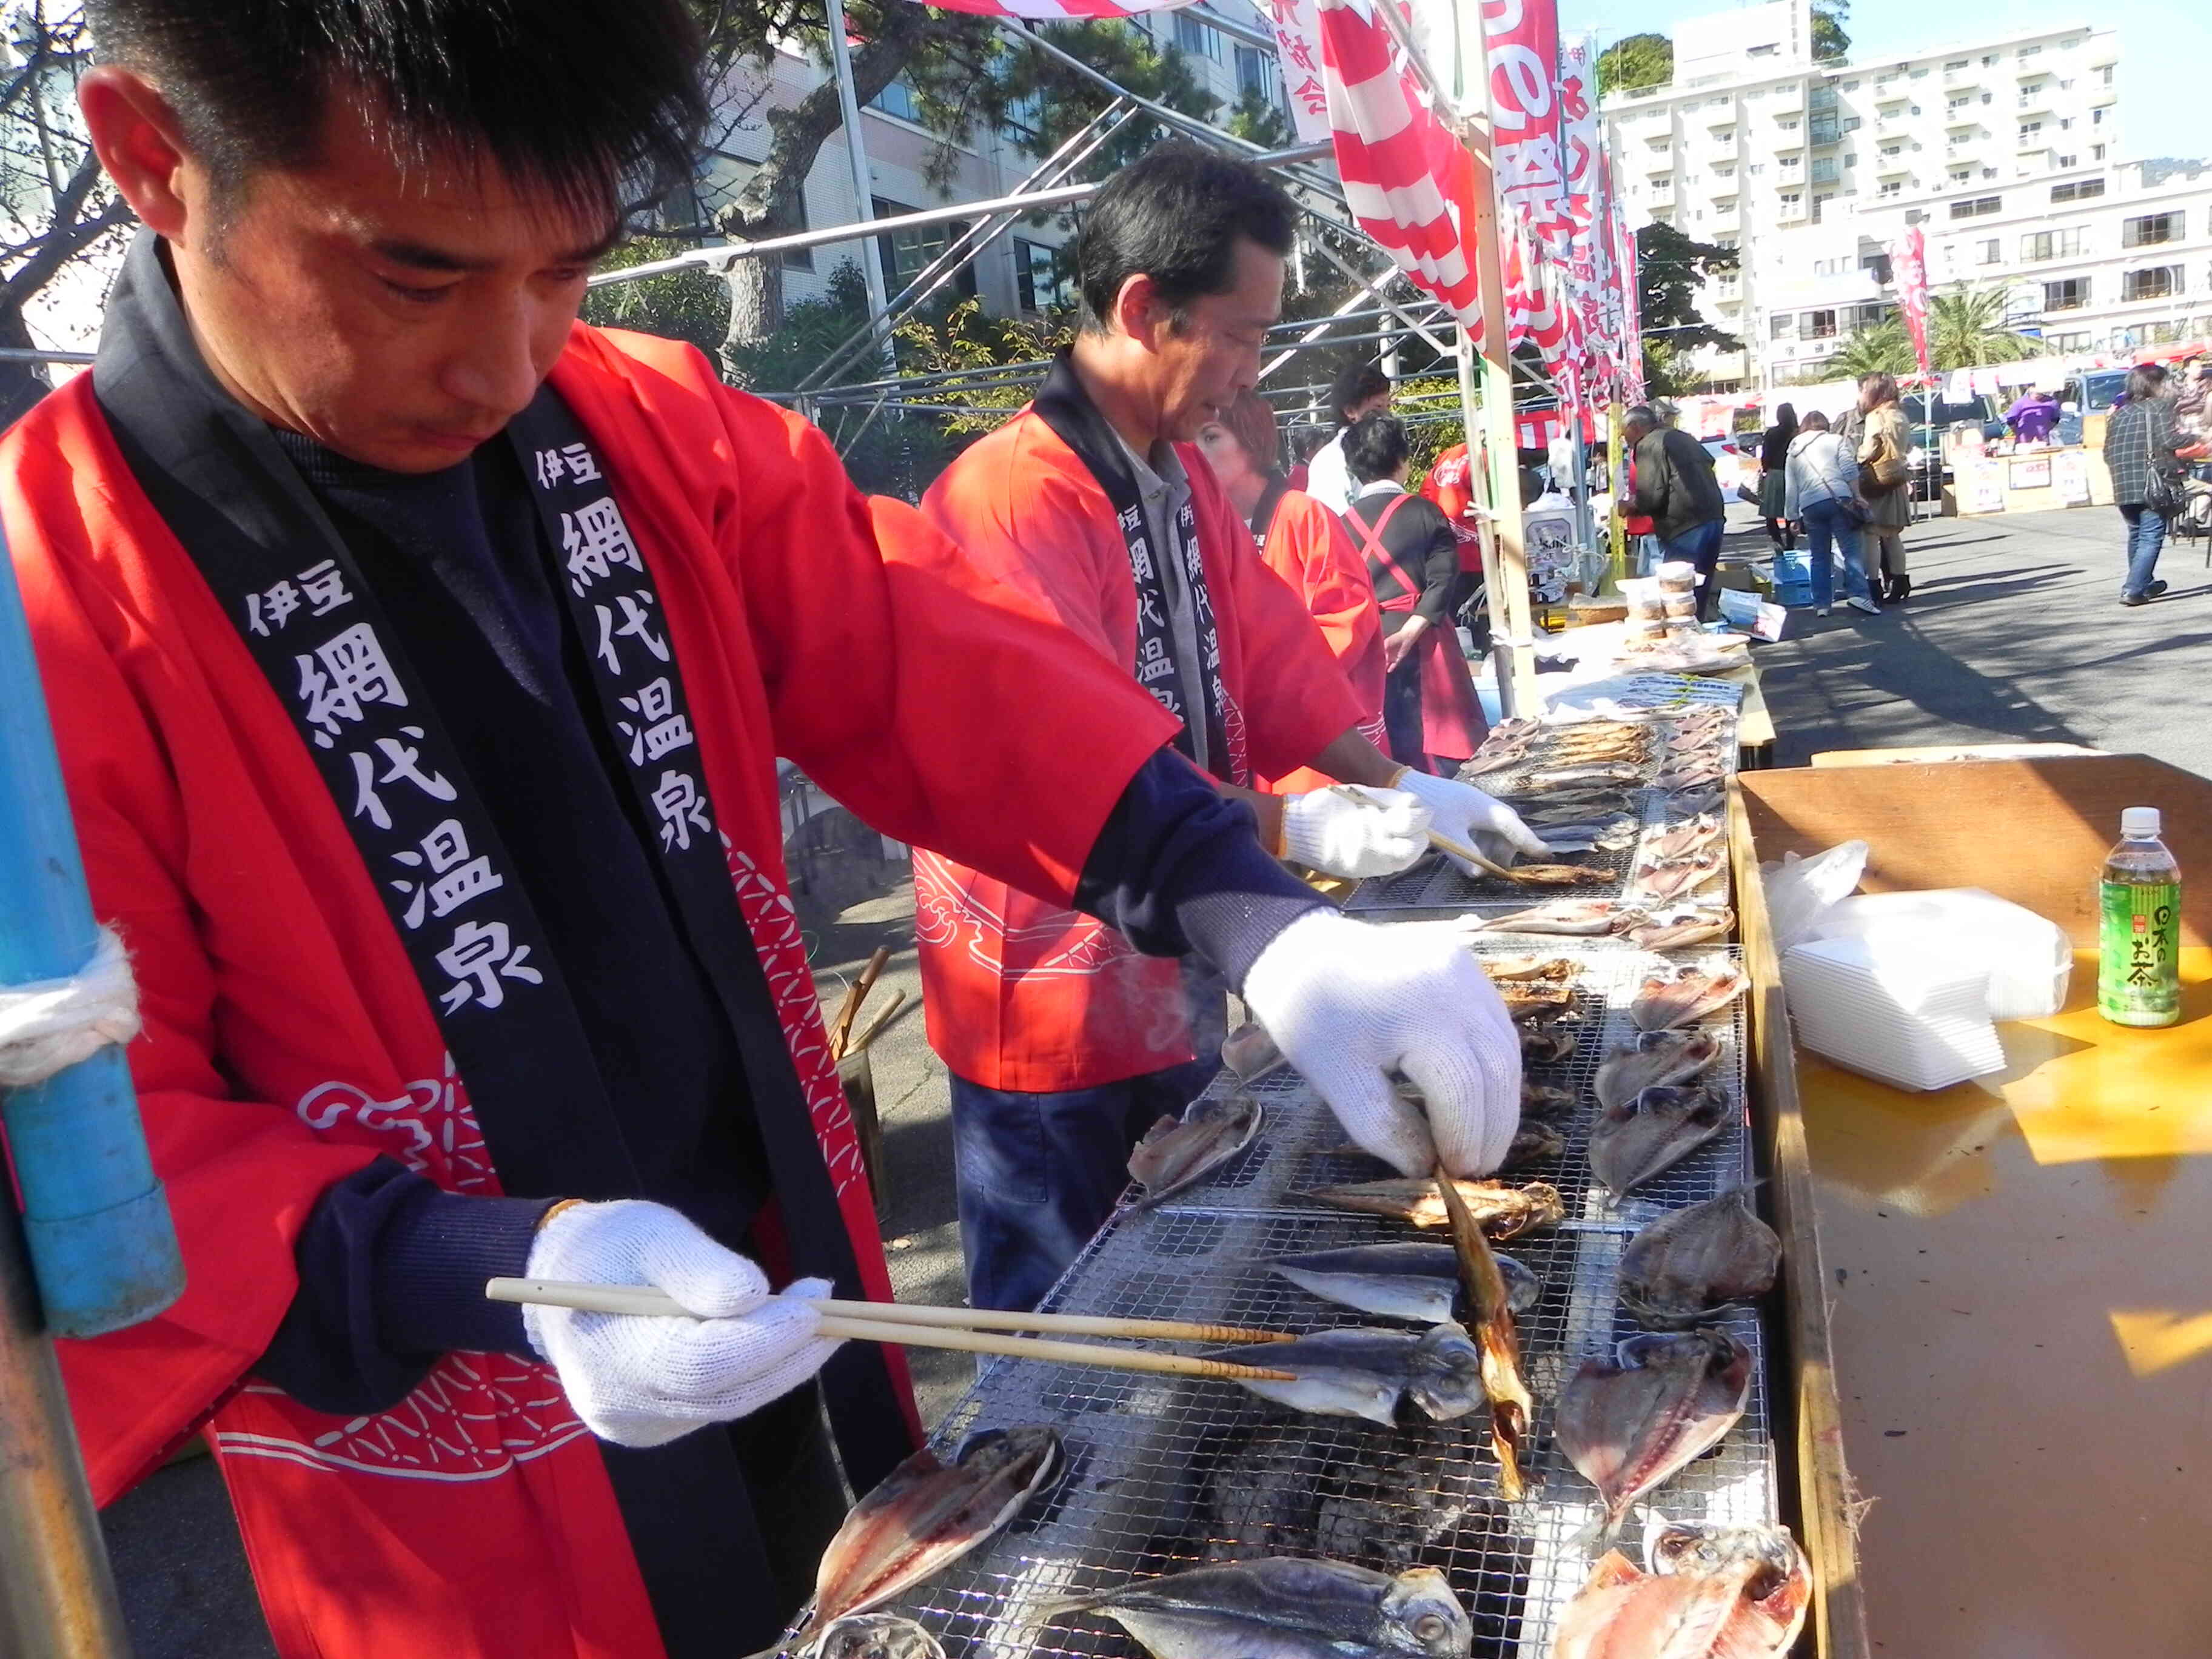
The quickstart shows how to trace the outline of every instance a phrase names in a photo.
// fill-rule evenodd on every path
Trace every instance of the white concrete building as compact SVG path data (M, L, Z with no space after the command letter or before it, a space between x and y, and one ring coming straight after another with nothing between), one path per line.
M1037 164L1016 123L953 147L948 177L931 183L931 162L940 141L918 122L912 94L896 82L862 112L875 216L1010 194ZM1248 32L1265 32L1248 0L1202 0L1184 10L1143 15L1132 22L1163 48L1175 46L1218 102L1213 120L1224 127L1246 87L1257 87L1280 108L1285 98L1274 53L1231 38L1207 21L1217 16ZM954 279L955 292L977 295L994 314L1035 314L1075 300L1056 252L1068 234L1061 221L1042 226L1017 225ZM789 106L827 78L827 70L797 49L787 49L769 64L742 65L727 100L751 112L731 134L702 189L708 204L736 186L769 151L768 109ZM823 143L805 182L806 223L818 228L851 222L859 217L842 129ZM957 225L873 238L888 296L893 296L959 232ZM787 303L820 295L839 263L860 258L861 243L826 246L787 258L782 277Z
M2041 331L2057 350L2122 350L2212 328L2212 170L2121 165L2118 153L2116 33L2082 26L1997 35L1893 60L1813 63L1807 0L1776 3L1684 21L1675 33L1675 73L1669 85L1613 94L1604 107L1632 224L1664 220L1696 239L1740 247L1741 270L1710 284L1700 302L1706 317L1747 343L1743 353L1706 353L1692 362L1721 388L1819 378L1820 362L1895 307L1888 247L1911 224L1924 228L1932 287L2002 285L2014 325Z

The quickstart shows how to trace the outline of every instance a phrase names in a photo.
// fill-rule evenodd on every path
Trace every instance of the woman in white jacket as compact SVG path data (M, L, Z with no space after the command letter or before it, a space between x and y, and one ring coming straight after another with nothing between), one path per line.
M1872 596L1859 525L1845 505L1855 502L1862 513L1865 505L1856 493L1857 463L1845 442L1830 429L1829 417L1816 410L1805 416L1786 451L1784 511L1788 519L1805 526L1815 613L1827 616L1832 603L1832 545L1842 553L1845 574L1846 603L1863 612L1878 615L1881 608Z

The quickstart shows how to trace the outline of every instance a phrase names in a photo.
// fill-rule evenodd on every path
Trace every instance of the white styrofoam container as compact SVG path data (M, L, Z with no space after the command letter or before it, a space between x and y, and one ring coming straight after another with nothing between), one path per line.
M1857 938L1803 943L1790 950L1781 963L1784 986L1798 1043L1838 1064L1907 1090L1938 1090L2003 1068L2004 1054L1987 1010L1987 970L1929 951L1923 937L1905 944L1887 945Z
M1988 1015L1994 1022L2050 1017L2065 1003L2073 962L2071 944L2062 927L2032 911L1979 889L1959 889L1864 895L1846 897L1825 912L1805 933L1804 940L1861 939L1881 945L1885 956L1912 949L1941 953L1962 968L1977 966L1988 975Z

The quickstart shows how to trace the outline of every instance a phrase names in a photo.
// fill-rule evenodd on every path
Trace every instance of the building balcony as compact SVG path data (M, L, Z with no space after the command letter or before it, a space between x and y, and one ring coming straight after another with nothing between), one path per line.
M1977 88L1984 84L1984 74L1978 68L1971 67L1964 70L1946 71L1942 78L1944 87L1950 88Z

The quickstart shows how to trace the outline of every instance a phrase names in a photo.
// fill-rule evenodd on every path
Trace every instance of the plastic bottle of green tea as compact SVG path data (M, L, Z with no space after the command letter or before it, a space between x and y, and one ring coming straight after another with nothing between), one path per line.
M2099 1010L2106 1020L2127 1026L2157 1027L2175 1024L2181 1012L2178 964L2180 873L2177 861L2160 839L2160 814L2156 808L2130 807L2122 812L2120 842L2109 853L2101 873Z

